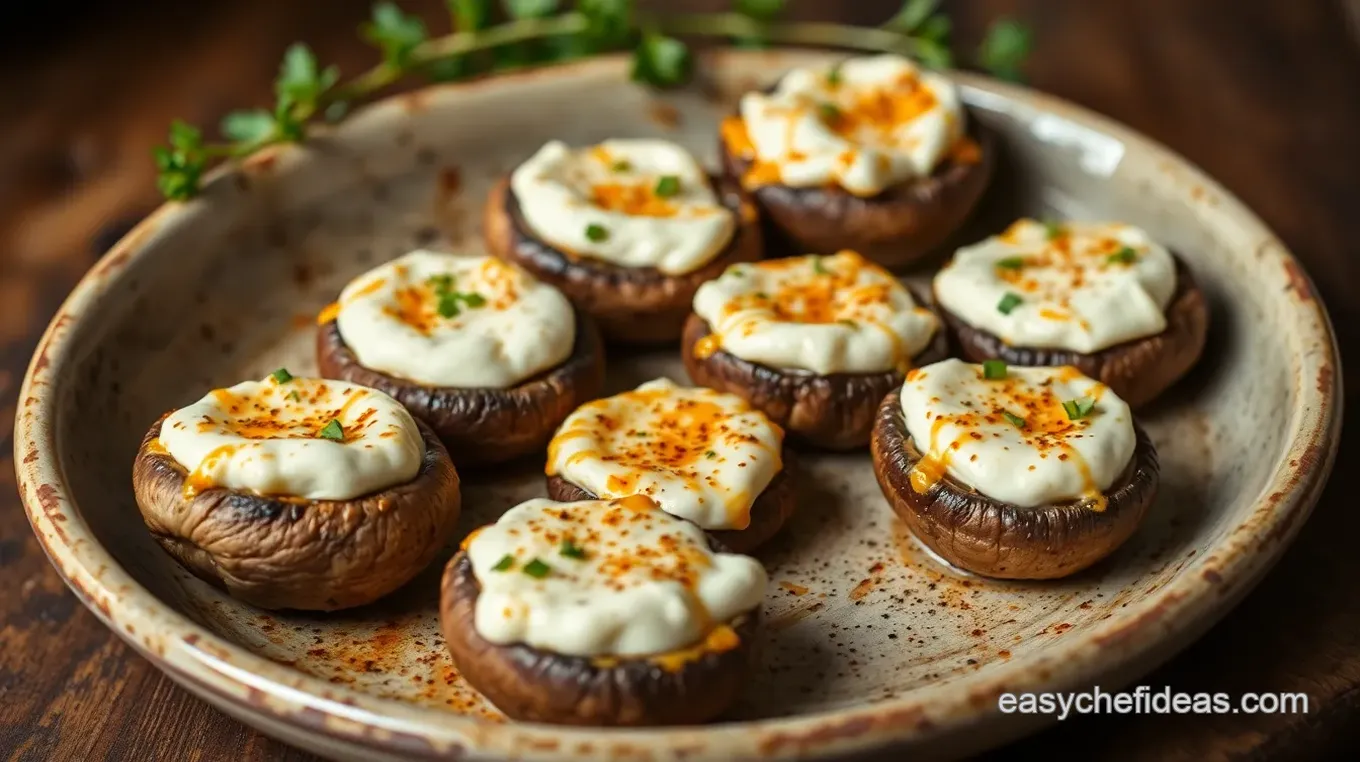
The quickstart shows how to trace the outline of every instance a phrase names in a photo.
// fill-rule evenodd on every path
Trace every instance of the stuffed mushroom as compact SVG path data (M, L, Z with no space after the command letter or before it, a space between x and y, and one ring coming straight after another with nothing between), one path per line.
M396 400L376 390L330 380L293 377L282 368L266 378L219 389L157 421L146 434L134 463L133 486L142 517L158 543L184 566L243 601L267 609L334 610L370 603L404 584L431 562L453 531L460 509L459 478L445 449L429 429L418 423Z
M814 255L731 266L723 276L700 287L682 339L683 360L693 382L743 397L799 440L832 450L867 446L879 402L891 390L900 386L908 368L945 358L947 350L945 335L934 313L919 304L895 277L850 250L828 257Z
M1009 368L995 359L979 366L953 358L911 371L902 389L883 398L872 443L875 471L884 495L917 538L947 561L964 570L991 577L1015 579L1050 579L1072 574L1108 556L1134 532L1156 496L1159 476L1157 455L1146 433L1135 421L1128 406L1112 389L1071 367Z
M491 256L465 256L420 250L398 258L353 280L319 320L315 350L322 375L378 389L399 400L418 418L431 425L460 465L499 463L542 450L561 421L580 404L599 395L604 380L604 349L592 320L575 309L560 292L512 264Z
M757 216L749 197L735 184L714 182L686 150L671 142L649 139L610 140L585 148L574 148L552 140L516 169L490 193L484 216L484 230L490 251L520 265L554 286L598 321L607 340L646 345L677 340L696 288L735 262L758 260L763 252Z
M514 720L593 726L693 725L715 718L734 701L751 676L756 664L761 602L767 582L766 572L755 559L721 551L694 525L664 512L650 499L641 495L607 501L556 502L536 498L509 510L495 523L475 531L445 569L440 606L440 626L457 668L468 682Z
M852 58L829 68L793 69L768 92L751 92L741 97L739 115L727 118L721 126L721 154L726 175L752 193L762 213L787 236L798 251L825 253L851 248L894 270L909 266L926 257L967 219L989 182L993 160L992 140L981 126L969 120L955 85L944 76L919 69L910 59L895 54Z
M737 552L748 552L778 533L796 506L795 465L784 445L783 430L741 397L704 388L683 388L666 379L656 379L627 392L585 404L566 419L549 445L546 469L548 494L554 499L565 502L640 494L654 499L664 510L708 530L717 541Z
M1204 350L1208 324L1207 301L1185 264L1141 229L1120 223L1040 222L1023 218L999 235L959 250L934 279L934 299L962 356L974 361L997 358L1011 365L1044 366L1071 365L1108 386L1134 409L1144 406L1166 391L1194 365Z

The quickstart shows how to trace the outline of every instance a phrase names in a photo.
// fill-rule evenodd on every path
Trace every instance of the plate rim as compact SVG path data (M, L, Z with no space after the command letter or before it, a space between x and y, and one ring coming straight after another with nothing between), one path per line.
M673 756L720 753L727 758L783 759L867 751L956 732L995 709L1000 692L1055 690L1136 665L1150 670L1158 648L1179 639L1166 659L1218 619L1263 576L1295 536L1321 494L1339 445L1343 401L1339 350L1327 311L1301 264L1255 214L1208 175L1170 149L1113 120L1059 98L971 73L950 72L970 96L1057 116L1120 140L1126 151L1159 161L1160 169L1213 197L1215 214L1225 215L1259 245L1258 258L1275 258L1289 285L1290 320L1303 340L1316 340L1322 352L1294 354L1292 372L1298 403L1288 417L1285 450L1250 513L1209 553L1201 554L1164 586L1125 609L1126 614L1070 634L1063 645L958 678L937 689L875 703L794 716L690 728L609 730L522 723L493 723L334 685L249 652L178 613L136 582L96 539L68 493L55 436L62 369L73 361L68 337L86 307L99 299L106 287L145 252L147 242L163 227L191 224L211 204L211 191L193 202L166 202L144 219L92 266L64 301L38 343L19 392L13 444L18 490L36 537L63 580L108 628L169 676L218 706L303 735L319 733L344 746L421 757L497 755L513 751L529 759L593 759L604 753L622 757L642 751ZM355 115L398 117L413 96L427 103L515 81L627 74L628 57L619 54L416 89L371 103ZM713 49L702 53L703 67L739 65L770 70L796 63L844 56L823 51ZM269 163L293 147L279 145L251 158L242 168L220 168L209 175L207 185ZM1027 724L1045 721L1031 714Z

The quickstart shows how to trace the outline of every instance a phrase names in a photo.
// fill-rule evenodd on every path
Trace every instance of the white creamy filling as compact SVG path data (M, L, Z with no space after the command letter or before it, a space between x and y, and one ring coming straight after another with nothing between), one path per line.
M719 278L703 284L694 296L693 309L708 325L712 334L695 349L702 355L721 349L743 359L782 369L810 371L817 374L881 372L903 368L930 343L939 323L931 311L918 307L907 289L890 274L847 250L831 257L810 256L734 265Z
M724 623L759 606L768 580L762 566L750 557L711 551L702 529L659 510L649 499L633 497L621 500L561 503L535 498L508 510L496 523L478 530L466 543L466 551L481 589L475 608L475 628L484 639L497 644L519 643L561 654L581 656L640 656L661 654L703 643L718 651L738 646L737 635Z
M587 403L572 413L562 424L549 446L546 470L604 499L640 494L654 499L664 510L707 529L744 529L749 525L751 506L781 468L782 430L740 397L707 389L679 387L667 379L656 379L628 392Z
M1025 507L1086 498L1097 511L1104 508L1104 493L1131 462L1137 441L1128 405L1105 386L1070 367L1007 368L1003 379L987 379L983 366L950 359L911 371L900 393L907 431L924 456L910 474L911 487L924 494L946 473L990 498ZM1071 403L1078 417L1074 421L1063 403Z
M574 150L558 140L549 142L511 174L511 187L523 217L536 237L567 253L632 268L655 268L665 274L684 274L698 269L718 255L732 239L736 226L735 215L720 203L704 170L687 150L673 143L652 139L617 139Z
M324 379L294 378L281 382L272 376L260 381L247 381L228 388L214 390L198 401L172 413L163 421L158 441L163 449L188 472L186 495L216 486L270 496L325 500L348 500L411 481L419 471L424 454L424 442L413 418L399 402L382 392L352 384Z
M741 97L740 113L758 161L776 168L782 184L801 187L835 184L854 194L869 196L906 181L929 176L964 134L965 113L955 85L944 76L920 69L907 57L886 54L849 59L831 69L796 69L784 76L770 95L754 91Z
M937 303L971 326L991 333L1011 345L1060 349L1086 353L1099 351L1127 341L1157 334L1166 329L1165 310L1176 288L1175 263L1170 253L1141 229L1125 224L1070 222L1046 224L1022 218L1002 234L961 249L933 280Z
M363 366L419 384L442 387L506 389L561 363L571 356L576 320L569 301L554 288L539 281L515 265L490 256L465 256L417 250L384 264L355 279L341 292L336 318L341 336Z

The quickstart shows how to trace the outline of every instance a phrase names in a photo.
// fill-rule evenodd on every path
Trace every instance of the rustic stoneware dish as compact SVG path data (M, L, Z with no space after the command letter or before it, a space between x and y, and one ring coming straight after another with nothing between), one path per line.
M1111 558L1075 578L1043 584L1001 583L969 577L937 564L906 535L878 491L867 454L812 456L802 510L763 556L771 572L764 666L730 716L706 728L606 731L507 723L463 683L446 656L436 623L438 566L376 606L324 616L266 613L236 602L178 568L145 531L133 500L129 470L141 434L160 414L217 387L288 366L295 374L312 371L313 316L356 273L420 244L478 250L478 212L490 183L550 137L580 143L613 136L660 135L679 140L715 161L717 120L740 94L821 53L717 52L702 61L703 83L662 97L627 82L627 61L609 58L416 92L379 103L305 145L254 156L243 169L216 174L199 201L162 207L128 235L79 284L43 337L23 387L15 441L20 486L35 532L70 585L110 628L185 687L228 713L299 746L346 758L692 759L827 758L874 752L951 756L1003 742L1050 719L997 712L999 693L1127 684L1195 638L1250 588L1298 531L1323 485L1337 442L1341 404L1338 358L1326 315L1304 273L1269 230L1222 188L1173 154L1116 124L1051 98L969 75L958 75L973 113L1001 136L1000 174L963 241L997 231L1019 213L1119 218L1148 228L1187 259L1214 303L1210 349L1198 369L1145 416L1164 465L1161 496L1137 535ZM464 472L464 513L458 537L524 498L544 494L540 461L517 468ZM610 393L662 374L685 380L675 351L612 356Z

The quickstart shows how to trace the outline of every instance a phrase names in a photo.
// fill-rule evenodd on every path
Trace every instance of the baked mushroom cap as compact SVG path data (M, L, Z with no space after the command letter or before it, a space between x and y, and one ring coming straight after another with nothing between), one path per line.
M464 466L505 462L544 449L559 424L578 406L599 396L604 384L605 364L603 343L592 319L575 309L576 329L572 352L563 363L508 389L431 387L363 366L341 336L336 320L318 326L316 349L320 374L326 378L339 379L382 391L398 400L417 418L430 425L445 444L455 461Z
M798 252L829 253L849 248L888 268L902 270L923 260L967 219L989 183L993 170L995 147L993 134L975 119L969 119L969 136L978 151L955 151L942 161L930 176L894 186L872 197L859 197L837 186L794 187L778 183L765 184L749 189L762 213L788 237ZM725 139L720 139L720 156L726 177L736 185L750 171L754 159L734 153Z
M429 427L418 423L426 452L413 480L352 500L309 500L270 497L224 488L210 488L185 497L186 470L157 445L164 417L146 433L134 463L133 487L144 521L160 545L189 570L247 603L266 609L337 610L370 603L404 585L431 562L452 534L460 511L459 477L445 449Z
M866 446L869 442L878 406L884 395L901 386L905 375L897 370L874 373L841 373L822 375L807 371L785 370L749 361L720 349L701 359L695 351L700 341L711 333L711 327L698 314L690 314L682 338L682 358L689 377L696 384L741 396L800 441L818 447L834 450L847 450ZM912 359L913 365L922 366L948 358L948 342L942 325L928 346Z
M484 212L484 232L489 250L498 256L521 266L540 279L557 287L576 305L597 319L605 339L630 344L658 344L677 340L695 292L703 282L718 277L729 265L758 260L764 252L756 210L748 195L737 185L714 179L714 187L721 203L736 215L737 223L732 239L716 257L697 270L679 275L668 275L653 268L632 268L565 253L534 236L523 217L507 176L491 190Z
M738 530L705 530L709 537L734 553L747 554L773 537L782 528L797 506L797 465L790 449L784 446L781 453L782 467L752 504L748 528ZM547 492L551 499L560 502L572 502L601 499L596 495L558 475L547 476Z
M495 645L476 632L474 611L481 588L466 553L460 552L448 563L443 579L440 604L440 627L457 668L470 684L513 720L589 726L650 726L699 724L714 718L732 705L752 674L758 658L759 608L728 622L740 641L736 647L719 652L698 648L676 653L673 660L661 657L626 657L603 659L559 654L523 644Z
M989 498L946 474L924 495L913 490L908 474L922 456L906 429L899 393L894 390L881 401L872 441L872 454L877 480L893 509L919 540L953 565L984 576L1007 579L1050 579L1070 575L1104 558L1130 537L1155 499L1159 478L1159 466L1155 450L1145 431L1135 421L1136 446L1131 462L1105 493L1107 504L1103 511L1092 510L1079 500L1026 508Z
M974 363L998 358L1013 366L1075 366L1085 375L1104 383L1132 408L1144 406L1159 396L1190 370L1203 353L1208 329L1208 308L1206 298L1189 269L1179 257L1175 257L1176 287L1165 311L1167 327L1156 335L1135 339L1092 353L1009 345L996 335L972 326L936 302L938 312L948 328L961 357Z

